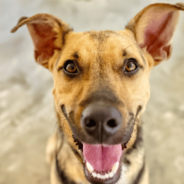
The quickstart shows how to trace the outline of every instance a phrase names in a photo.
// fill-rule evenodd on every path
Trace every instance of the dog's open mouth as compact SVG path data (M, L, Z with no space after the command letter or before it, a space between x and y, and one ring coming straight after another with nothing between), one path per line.
M85 172L87 179L93 183L93 182L98 183L108 183L108 184L116 182L119 179L121 167L120 160L123 152L121 144L115 145L111 145L107 146L99 144L98 145L96 144L92 145L83 143L83 150L84 162Z
M87 178L89 182L97 184L114 184L120 178L121 170L121 157L123 153L124 148L126 148L126 146L122 146L121 144L113 145L92 144L88 144L79 142L78 140L74 138L74 140L83 153L84 171Z

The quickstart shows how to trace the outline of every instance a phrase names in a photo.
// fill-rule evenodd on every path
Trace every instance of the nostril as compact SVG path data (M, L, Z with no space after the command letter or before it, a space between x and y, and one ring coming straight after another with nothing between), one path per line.
M114 128L117 127L117 124L116 120L112 119L110 119L107 123L107 124L110 128Z
M85 125L87 126L85 127L92 128L96 126L96 124L95 120L91 119L87 120L89 121L86 121Z

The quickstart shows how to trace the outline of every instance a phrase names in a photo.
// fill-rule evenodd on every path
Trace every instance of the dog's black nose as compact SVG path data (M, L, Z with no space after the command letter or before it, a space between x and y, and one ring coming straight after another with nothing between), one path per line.
M81 119L81 124L83 128L87 133L89 135L95 140L100 143L107 143L110 141L108 141L110 137L116 134L116 133L119 129L122 123L122 117L120 113L115 107L101 104L94 103L96 104L91 104L83 111Z

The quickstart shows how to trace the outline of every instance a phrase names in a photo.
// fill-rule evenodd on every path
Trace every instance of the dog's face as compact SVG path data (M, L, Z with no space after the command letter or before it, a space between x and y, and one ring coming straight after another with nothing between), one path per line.
M149 78L150 64L128 31L117 32L107 31L97 32L94 31L85 33L75 33L71 32L66 35L66 42L61 54L58 59L53 68L54 84L54 94L56 110L60 121L63 132L70 137L74 136L79 141L83 144L83 154L85 161L84 167L89 167L85 171L90 181L94 180L89 173L89 168L96 171L103 171L107 173L110 171L111 175L108 182L115 182L119 177L120 168L117 173L118 167L113 165L118 165L123 151L122 150L127 143L129 148L134 141L136 136L132 136L134 129L137 129L136 120L142 108L143 110L149 98ZM111 160L106 160L107 155ZM61 121L66 118L68 121ZM101 149L105 150L101 154ZM118 152L113 152L115 148ZM113 166L116 168L112 171Z
M178 10L183 8L181 4L176 5L156 4L147 7L132 19L124 31L102 31L98 32L94 31L80 33L76 33L71 30L68 25L64 23L55 17L45 14L39 14L29 18L22 18L14 31L23 24L27 24L35 46L35 57L37 62L50 69L53 74L54 82L54 87L53 92L55 103L55 108L57 113L59 126L68 139L68 142L77 150L72 136L82 145L81 149L86 177L92 183L104 183L108 184L115 183L120 177L121 166L120 161L125 148L131 148L136 139L137 127L139 122L137 120L143 112L150 96L149 79L149 74L152 67L165 59L169 59L171 52L171 41L179 15Z
M149 77L150 65L143 53L132 38L130 33L127 31L118 32L106 31L99 32L91 31L93 32L81 33L75 33L71 32L66 35L66 42L61 54L58 59L53 68L54 84L54 90L53 90L56 108L59 118L65 116L69 123L63 127L63 132L66 126L68 126L67 131L72 129L71 134L81 141L92 144L108 144L127 143L131 136L137 114L141 109L145 107L149 97ZM94 116L98 116L97 112L94 112L97 107L103 117L101 108L106 108L109 113L114 110L120 114L121 123L112 115L108 117L114 120L114 128L119 127L116 131L107 137L100 135L99 129L91 121L91 129L86 127L89 122L83 122L85 118L99 122L98 117L89 117L91 113L95 113ZM85 115L85 109L89 111L89 115ZM107 107L112 108L110 107L116 108L109 111ZM93 110L93 103L95 107Z

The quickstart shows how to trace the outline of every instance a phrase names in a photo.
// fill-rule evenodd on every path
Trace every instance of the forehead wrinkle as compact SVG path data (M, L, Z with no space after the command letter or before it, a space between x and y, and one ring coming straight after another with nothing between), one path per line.
M58 64L59 61L61 57L62 51L61 51L57 60L55 64L55 68L57 68Z
M63 47L63 51L62 49L57 60L55 64L55 68L59 67L58 66L58 64L62 55L64 49ZM67 49L74 50L74 49L68 47ZM69 56L73 56L74 54L73 55L69 54ZM65 48L66 48L66 47L65 46ZM66 54L66 53L65 52L65 54Z
M137 47L142 58L144 64L146 65L147 64L146 61L145 57L144 57L140 48L140 47L137 46Z
M140 54L144 64L146 65L146 60L142 53L141 49L138 45L136 41L129 35L126 34L127 37L133 42L135 43L130 45L124 49L123 53L124 55L124 50L126 53L126 49L131 46L134 45L135 45L139 52L139 54Z
M135 43L136 44L132 44L128 46L124 49L123 50L122 52L124 53L122 54L124 57L128 55L126 54L131 54L131 52L129 52L126 50L130 48L128 47L135 46L139 53L139 54L141 57L144 65L146 65L146 61L145 57L144 57L140 47Z

